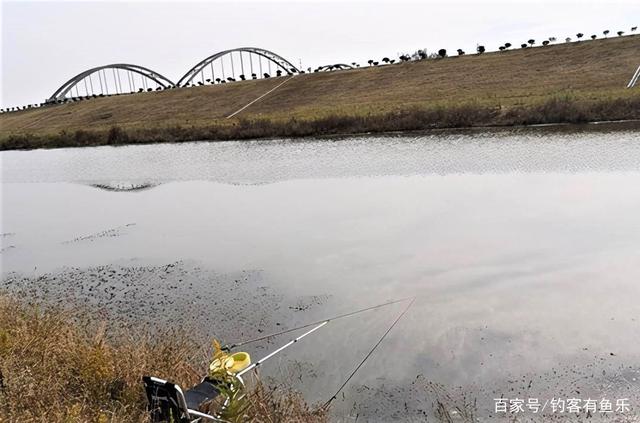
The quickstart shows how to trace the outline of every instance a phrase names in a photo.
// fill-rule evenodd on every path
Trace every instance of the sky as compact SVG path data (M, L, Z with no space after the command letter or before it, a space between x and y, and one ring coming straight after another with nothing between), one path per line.
M600 35L604 29L627 31L640 22L640 2L629 0L607 1L473 1L439 0L418 2L364 1L345 2L329 1L298 1L294 2L250 1L219 2L215 1L184 2L132 1L2 1L1 107L41 102L71 77L89 68L110 63L130 63L148 67L175 81L197 62L218 51L241 46L261 47L275 52L302 68L337 63L366 62L426 48L432 53L443 47L452 53L459 48L472 53L480 43L492 51L507 41L517 46L531 38L542 40L552 36L562 40L579 32Z

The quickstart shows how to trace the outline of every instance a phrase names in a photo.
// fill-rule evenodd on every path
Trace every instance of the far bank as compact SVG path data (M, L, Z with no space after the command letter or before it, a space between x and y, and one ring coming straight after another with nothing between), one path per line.
M346 70L299 75L258 101L251 103L283 82L284 77L156 92L107 97L0 115L0 149L63 147L92 145L309 136L484 126L502 126L559 123L580 123L607 120L640 119L640 87L624 88L640 62L640 35L531 48ZM232 118L226 118L239 110Z

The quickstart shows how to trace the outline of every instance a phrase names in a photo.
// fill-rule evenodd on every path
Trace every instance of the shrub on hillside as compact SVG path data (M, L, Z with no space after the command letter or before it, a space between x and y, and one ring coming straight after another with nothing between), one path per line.
M117 126L113 126L109 131L107 135L107 144L124 144L129 142L129 137L127 133L121 128Z

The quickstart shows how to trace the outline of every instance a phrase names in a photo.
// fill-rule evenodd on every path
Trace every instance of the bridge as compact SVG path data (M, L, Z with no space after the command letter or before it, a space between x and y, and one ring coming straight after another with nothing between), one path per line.
M254 47L242 47L222 51L209 56L199 62L186 72L176 83L159 73L139 65L118 63L91 68L72 77L61 86L46 100L44 104L54 104L100 97L141 92L157 91L199 85L235 82L240 80L268 78L274 76L291 75L303 72L283 57L266 49Z
M327 65L321 66L315 69L314 72L326 72L340 70L346 70L355 69L355 67L351 65L342 63L336 63L338 64Z
M172 81L158 73L142 66L127 64L113 64L91 68L78 74L67 81L48 98L44 103L57 103L62 102L66 99L101 96L129 92L150 90L153 83L155 89L163 89L170 88L175 85Z
M220 83L224 81L233 82L237 80L253 79L268 77L272 76L272 71L275 70L277 76L283 73L290 75L301 72L292 63L277 54L265 49L250 47L243 47L219 52L204 59L191 68L178 82L176 86L183 86L194 83L199 75L201 85L207 81L212 83L216 82ZM225 58L227 63L226 74L224 66Z

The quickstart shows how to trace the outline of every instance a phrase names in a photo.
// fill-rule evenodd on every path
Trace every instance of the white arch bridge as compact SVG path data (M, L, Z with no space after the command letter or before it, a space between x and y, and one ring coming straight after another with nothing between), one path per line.
M162 90L197 85L234 82L241 80L267 78L274 76L289 75L303 72L283 57L266 49L251 47L242 47L222 51L207 57L199 62L175 83L159 73L139 65L119 63L95 67L82 72L69 79L46 100L46 104L60 103L98 97L130 93Z
M208 80L212 82L233 81L239 79L255 79L273 76L272 72L279 74L285 73L289 75L301 72L292 63L277 54L265 49L250 47L242 47L219 52L206 58L195 65L178 81L177 85L182 86L196 82L199 76L201 84ZM227 66L225 71L225 62Z

